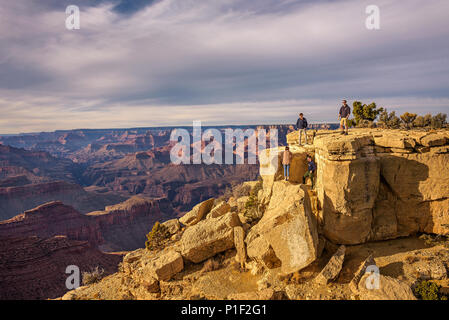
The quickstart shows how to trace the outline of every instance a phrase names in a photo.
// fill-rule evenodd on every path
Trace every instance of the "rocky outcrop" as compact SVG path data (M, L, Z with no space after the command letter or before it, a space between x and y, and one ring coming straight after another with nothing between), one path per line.
M215 218L206 219L186 229L182 236L181 240L182 256L188 260L193 262L198 263L212 257L217 253L225 251L234 247L234 227L240 226L240 221L236 213L230 212L228 214Z
M214 198L211 198L196 205L193 209L182 216L179 220L183 225L190 226L196 224L204 218L206 217L206 216L211 210L214 204L215 200Z
M332 134L317 135L314 142L315 154L318 168L316 188L321 205L324 222L323 231L326 237L335 243L346 244L355 244L373 240L383 240L406 236L419 232L442 234L449 234L449 229L443 226L449 224L449 170L449 157L447 131L432 133L410 131L366 130L356 132L347 136Z
M269 204L262 218L249 232L246 241L248 248L248 256L257 260L263 263L268 267L275 267L278 259L281 263L281 269L283 273L288 274L302 269L314 261L317 257L318 235L316 222L312 212L309 197L306 191L301 186L282 181L278 181L273 184L272 193Z

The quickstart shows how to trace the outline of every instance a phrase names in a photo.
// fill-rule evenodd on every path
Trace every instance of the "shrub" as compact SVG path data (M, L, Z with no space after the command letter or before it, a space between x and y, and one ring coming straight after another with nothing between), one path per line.
M146 235L147 237L147 241L145 242L145 246L147 250L154 250L158 249L162 247L166 239L169 238L170 234L167 228L163 225L158 222L156 222L153 226L151 231Z
M413 125L413 123L417 117L417 114L409 113L410 112L405 112L404 114L400 116L402 120L406 127L407 128L411 128Z
M88 285L96 283L100 281L104 276L104 269L101 269L97 266L89 272L83 272L82 275L82 281L83 285Z
M358 126L361 125L363 120L374 122L380 113L381 113L385 110L382 108L377 108L377 104L373 102L369 105L363 104L359 101L354 101L353 106L353 113L355 121Z
M419 116L414 120L413 125L414 127L421 128L426 126L426 124L425 120L423 116Z
M246 203L245 204L245 208L243 214L247 219L249 223L256 221L261 218L262 214L263 214L262 211L260 203L258 199L258 195L259 191L263 188L263 181L261 177L260 176L257 183L250 193L249 197Z
M431 118L431 127L434 129L439 129L444 127L446 123L446 121L447 115L445 114L440 113Z
M426 114L424 117L424 124L425 122L424 126L426 127L429 127L431 125L432 115L430 114Z
M388 128L396 129L399 128L401 120L396 116L395 111L393 111L389 113L387 112L389 111L386 110L382 111L379 117L379 121L382 125L383 127Z
M418 282L413 290L416 297L423 300L447 300L447 297L440 293L440 288L442 287L433 282L425 280Z

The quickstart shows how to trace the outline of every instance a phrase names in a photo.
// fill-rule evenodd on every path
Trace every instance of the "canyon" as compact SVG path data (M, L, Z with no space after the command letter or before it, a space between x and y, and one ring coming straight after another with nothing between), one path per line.
M438 284L437 296L446 299L449 291L449 213L447 205L449 181L449 130L405 130L353 129L347 136L331 130L314 132L312 145L298 146L298 132L288 133L287 142L293 155L290 181L284 181L280 164L284 147L266 150L269 162L260 164L263 173L261 180L248 182L223 199L209 199L200 203L178 220L182 227L172 231L161 248L132 250L123 259L120 270L96 283L70 291L60 299L224 299L235 300L291 299L414 300L421 297L416 289L423 280ZM308 154L317 162L316 188L312 189L309 183L303 183L302 178L307 169L305 160ZM367 271L378 270L379 287L367 287Z

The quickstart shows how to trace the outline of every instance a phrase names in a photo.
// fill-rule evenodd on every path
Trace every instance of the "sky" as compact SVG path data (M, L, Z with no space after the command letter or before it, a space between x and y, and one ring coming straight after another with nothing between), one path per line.
M380 106L396 112L436 113L449 111L449 1L442 0L216 0L0 0L0 134L84 128L114 128L191 125L194 120L202 121L203 125L295 123L298 112L303 112L309 122L336 122L341 100L375 102ZM67 5L77 5L80 9L80 30L68 30L65 25ZM380 30L370 30L365 26L367 5L377 5L380 10Z

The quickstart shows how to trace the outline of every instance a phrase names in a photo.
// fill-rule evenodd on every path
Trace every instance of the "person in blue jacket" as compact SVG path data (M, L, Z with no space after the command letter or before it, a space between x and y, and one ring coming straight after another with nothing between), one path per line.
M306 178L309 177L311 181L312 187L313 190L314 186L314 175L316 171L316 165L311 156L309 154L307 157L308 167L308 171L304 174L303 179L303 184L307 183L306 182Z

